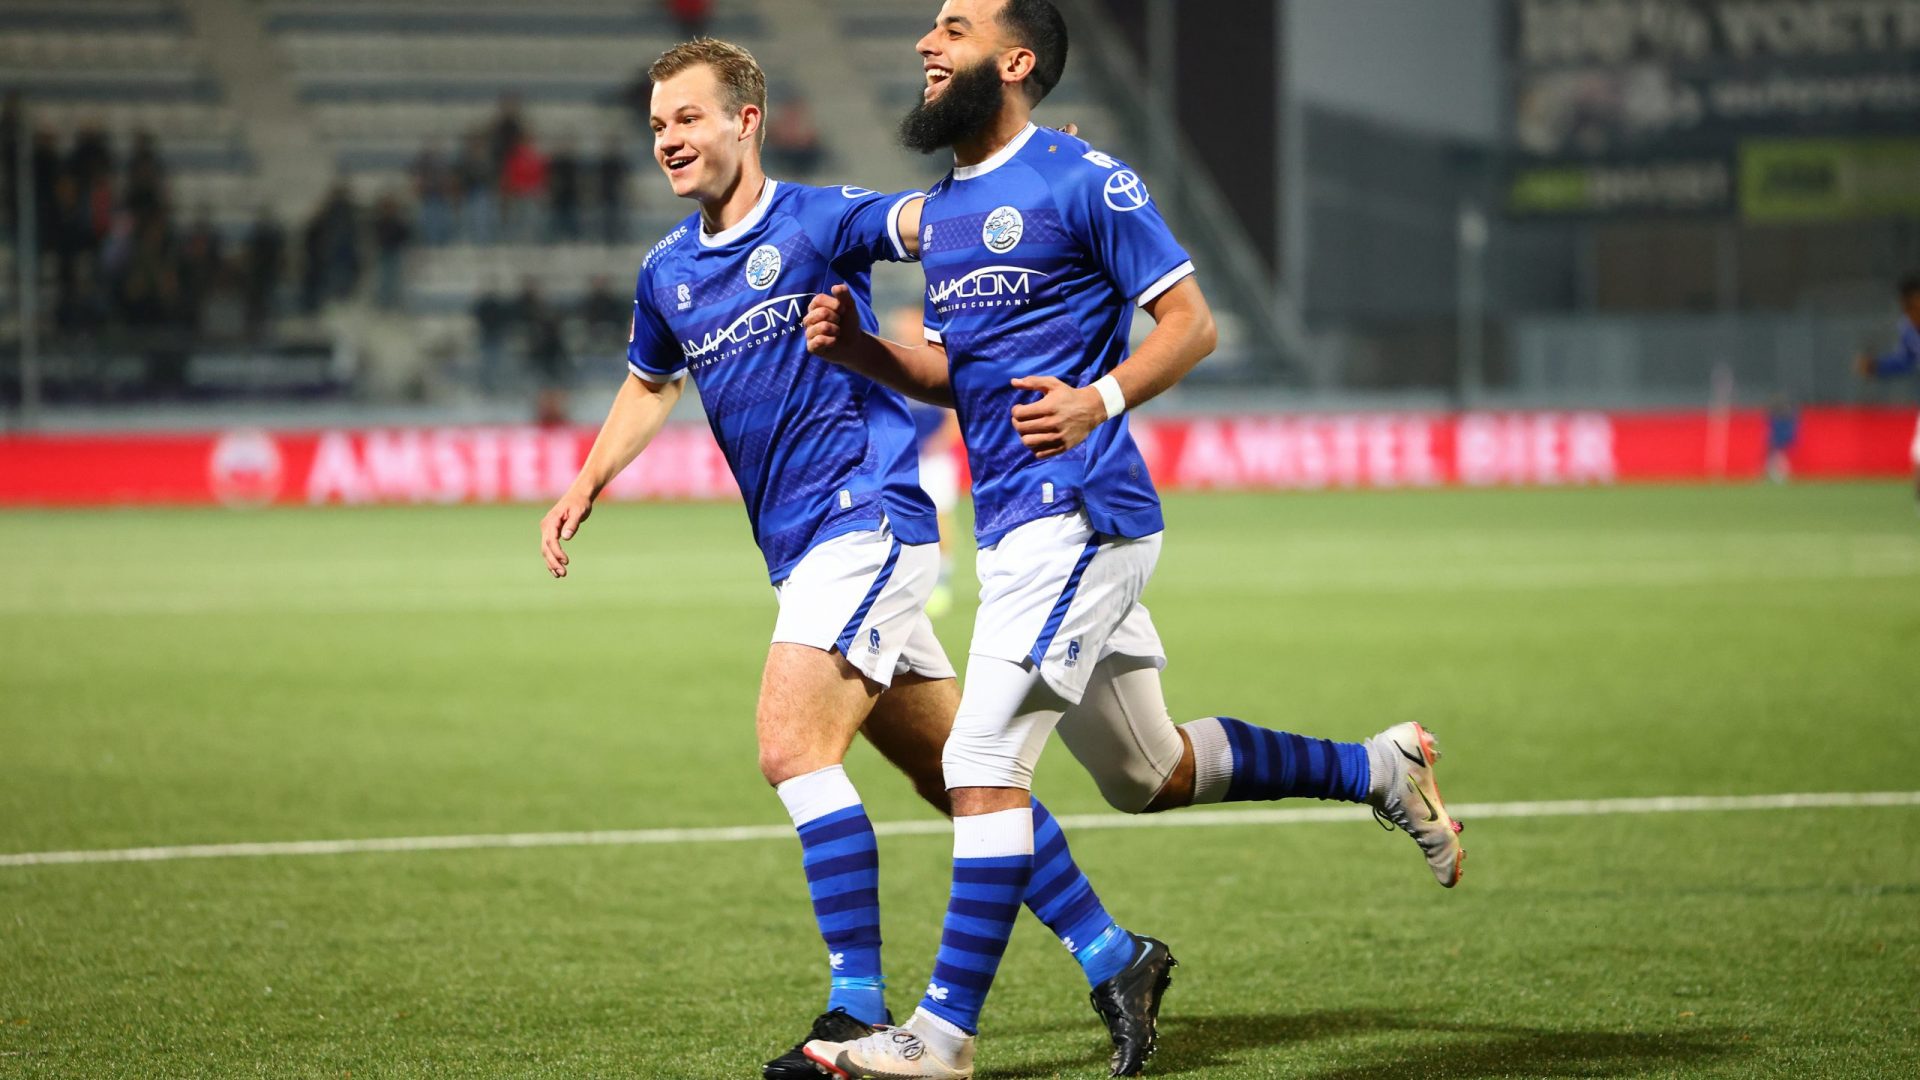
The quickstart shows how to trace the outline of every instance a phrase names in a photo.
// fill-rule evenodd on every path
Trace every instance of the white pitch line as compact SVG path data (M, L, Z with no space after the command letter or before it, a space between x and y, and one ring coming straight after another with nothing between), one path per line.
M0 854L0 867L93 863L146 862L194 859L553 847L697 844L786 839L794 835L790 825L436 836L214 844ZM1878 807L1920 807L1920 791L1844 793L1793 793L1735 796L1687 796L1453 804L1449 809L1460 820L1665 813ZM1355 806L1276 809L1189 810L1157 815L1092 814L1059 816L1062 825L1076 833L1091 830L1309 824L1362 821L1368 816ZM885 836L949 834L951 826L943 820L878 823L874 831Z

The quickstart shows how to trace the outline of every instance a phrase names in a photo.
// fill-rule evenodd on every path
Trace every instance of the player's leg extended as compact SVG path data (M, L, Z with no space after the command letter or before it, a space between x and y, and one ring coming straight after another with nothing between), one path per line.
M1259 727L1231 717L1206 717L1174 728L1160 683L1157 637L1142 637L1152 643L1140 656L1112 654L1100 662L1081 702L1060 721L1061 739L1096 779L1112 806L1130 812L1153 812L1191 804L1307 797L1365 803L1415 838L1437 880L1449 887L1457 882L1463 855L1457 838L1458 826L1447 813L1432 772L1440 754L1430 735L1416 723L1400 724L1360 743L1342 743Z

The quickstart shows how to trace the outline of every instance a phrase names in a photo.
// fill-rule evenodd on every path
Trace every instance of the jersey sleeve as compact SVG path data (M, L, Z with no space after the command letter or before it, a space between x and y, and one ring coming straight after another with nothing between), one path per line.
M650 383L664 384L678 380L686 374L687 368L684 352L674 338L660 313L653 294L650 274L643 268L637 280L627 359L629 367L633 374Z
M1084 244L1118 290L1143 306L1195 271L1189 255L1177 242L1140 176L1124 163L1090 149L1079 160L1062 163L1067 171L1066 183L1057 186L1062 213L1072 234Z
M853 186L820 189L815 204L823 204L821 215L831 234L826 237L835 267L843 273L864 271L880 261L914 261L899 232L900 212L912 199L925 197L923 192L913 191L884 194Z

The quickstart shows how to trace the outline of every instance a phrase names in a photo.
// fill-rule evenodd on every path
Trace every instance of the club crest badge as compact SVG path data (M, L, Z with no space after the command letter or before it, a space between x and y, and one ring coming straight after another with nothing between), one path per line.
M748 258L745 274L748 285L757 290L767 290L778 277L782 267L782 258L779 250L775 245L767 244L754 249Z
M982 237L985 245L993 254L1002 255L1012 250L1021 240L1023 233L1023 219L1019 211L1011 206L1000 206L987 216L982 227Z

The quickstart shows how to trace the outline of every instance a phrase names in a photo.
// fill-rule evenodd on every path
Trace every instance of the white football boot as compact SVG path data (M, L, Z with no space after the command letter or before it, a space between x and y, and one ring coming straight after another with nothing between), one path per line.
M933 1046L910 1026L884 1028L866 1037L847 1042L809 1041L802 1052L828 1075L844 1080L969 1080L973 1077L974 1040L970 1036L960 1042L951 1062L943 1061Z
M1393 771L1384 784L1375 784L1380 793L1368 799L1384 828L1396 826L1411 835L1420 847L1438 883L1451 889L1461 877L1465 854L1458 837L1463 826L1448 814L1433 774L1441 753L1433 737L1419 723L1405 722L1389 728L1368 740L1369 745L1381 752L1370 756L1373 763L1390 762Z

